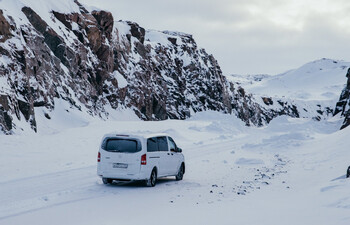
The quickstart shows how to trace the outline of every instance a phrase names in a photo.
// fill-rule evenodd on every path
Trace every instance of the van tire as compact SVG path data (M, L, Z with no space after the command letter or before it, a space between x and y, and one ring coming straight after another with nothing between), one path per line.
M153 169L151 173L150 177L147 181L146 179L146 186L149 187L154 187L156 185L157 179L157 174L156 169Z
M112 179L108 178L102 178L102 182L105 184L110 184L114 181Z
M178 181L183 179L184 171L184 166L182 163L179 169L178 173L175 177L177 181Z

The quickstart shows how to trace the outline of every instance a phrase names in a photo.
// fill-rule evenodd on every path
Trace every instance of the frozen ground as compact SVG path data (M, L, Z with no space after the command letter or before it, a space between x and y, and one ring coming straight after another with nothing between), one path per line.
M134 121L87 121L77 126L63 126L58 130L42 126L39 134L26 133L10 136L0 135L1 156L0 161L0 225L37 224L63 225L75 224L192 224L316 224L350 224L350 179L344 179L346 169L350 164L349 138L350 128L338 132L341 121L336 120L317 122L311 120L280 117L264 128L249 128L244 126L242 122L232 116L211 112L199 113L190 120L182 121L171 120L159 122L152 122ZM176 181L173 177L159 180L155 188L148 188L139 183L131 183L104 185L96 174L96 161L97 151L102 135L110 131L127 132L166 132L173 136L175 140L182 149L186 158L187 170L183 181Z

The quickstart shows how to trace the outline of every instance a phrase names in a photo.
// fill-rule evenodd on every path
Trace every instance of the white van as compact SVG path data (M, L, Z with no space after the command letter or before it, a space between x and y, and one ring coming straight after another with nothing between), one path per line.
M152 187L156 185L157 178L168 176L175 176L177 180L182 180L185 170L185 163L181 148L178 148L174 140L166 134L157 134L141 136L135 135L115 134L115 133L104 135L98 154L98 159L97 174L101 177L104 184L109 184L113 182L113 180L130 181L137 180L144 180L146 185Z

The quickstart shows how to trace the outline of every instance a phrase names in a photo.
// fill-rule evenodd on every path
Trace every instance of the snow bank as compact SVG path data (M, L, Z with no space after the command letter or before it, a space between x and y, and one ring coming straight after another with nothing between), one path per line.
M348 149L349 144L350 127L337 132L338 121L324 121L316 123L306 119L293 119L282 117L272 123L271 127L257 128L248 128L236 121L228 123L230 116L208 111L196 114L193 119L182 121L175 120L157 121L91 121L84 127L68 127L61 131L42 133L38 135L27 133L9 136L0 136L0 143L2 147L0 187L0 222L8 225L28 223L45 224L83 224L114 223L116 212L119 222L125 224L137 224L141 223L166 224L230 224L234 221L240 224L334 224L346 225L350 222L348 217L350 202L349 190L350 184L349 179L344 179L350 153ZM145 188L138 183L114 184L106 187L96 175L96 159L97 151L102 135L116 130L121 133L157 133L166 132L172 135L186 157L186 173L183 181L176 181L172 178L161 179L155 188ZM67 106L61 104L62 116ZM223 129L210 129L214 124ZM51 121L59 122L59 115ZM96 214L105 216L96 218Z

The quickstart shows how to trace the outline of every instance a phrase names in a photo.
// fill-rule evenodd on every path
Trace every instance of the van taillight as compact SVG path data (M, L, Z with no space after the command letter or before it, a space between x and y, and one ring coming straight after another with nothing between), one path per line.
M144 153L141 157L141 165L146 165L147 163L146 153L145 155Z
M98 152L97 162L100 162L101 156L100 152Z

